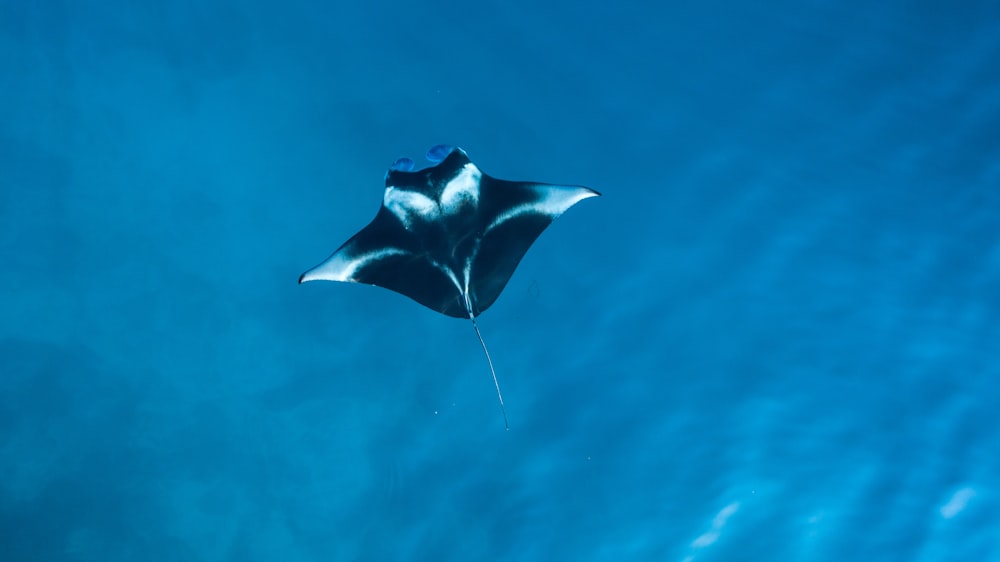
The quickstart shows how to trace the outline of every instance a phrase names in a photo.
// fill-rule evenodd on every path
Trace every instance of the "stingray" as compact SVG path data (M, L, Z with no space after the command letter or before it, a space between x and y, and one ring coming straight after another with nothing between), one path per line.
M425 156L434 165L416 171L414 161L408 158L398 158L386 172L382 204L374 219L320 264L302 274L298 283L319 280L360 283L378 286L400 293L433 310L451 317L470 319L485 353L496 389L506 429L509 425L494 365L475 319L495 302L528 249L549 224L578 202L601 194L587 187L501 180L483 173L461 148L436 144Z

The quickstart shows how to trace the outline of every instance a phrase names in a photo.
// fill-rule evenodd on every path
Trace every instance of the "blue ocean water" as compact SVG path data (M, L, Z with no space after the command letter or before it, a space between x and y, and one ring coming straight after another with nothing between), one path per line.
M675 2L265 2L79 3L52 1L0 3L0 559L5 561L660 560L1000 560L1000 7L994 2ZM442 142L461 145L486 172L502 178L588 185L605 194L574 207L541 236L498 301L479 321L496 364L513 428L505 432L486 361L469 323L441 316L387 290L335 283L296 284L296 279L375 216L388 164Z

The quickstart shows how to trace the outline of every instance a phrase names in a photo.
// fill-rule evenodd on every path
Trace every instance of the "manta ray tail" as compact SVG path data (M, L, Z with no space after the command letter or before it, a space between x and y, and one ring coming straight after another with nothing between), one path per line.
M500 388L493 364L487 347L476 322L474 313L472 313L471 304L467 293L465 296L467 309L475 331L485 353L494 382L505 425L505 429L509 431L509 424Z

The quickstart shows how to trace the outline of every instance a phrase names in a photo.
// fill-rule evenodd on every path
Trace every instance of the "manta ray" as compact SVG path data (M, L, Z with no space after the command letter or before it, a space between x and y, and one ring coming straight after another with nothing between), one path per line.
M379 286L402 294L431 309L448 316L470 320L485 353L495 385L506 429L509 425L498 381L489 352L475 320L495 302L530 246L553 221L579 201L601 195L588 187L501 180L483 173L461 148L437 144L425 154L433 166L415 171L413 159L399 157L385 174L385 190L381 205L374 219L321 263L301 275L298 283L319 280L359 283Z

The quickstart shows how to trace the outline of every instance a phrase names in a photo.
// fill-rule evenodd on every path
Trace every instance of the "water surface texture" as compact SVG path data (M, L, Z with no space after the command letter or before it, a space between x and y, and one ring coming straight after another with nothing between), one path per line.
M54 2L3 2L0 19L0 559L6 561L485 561L1000 560L1000 9L995 2L630 2L123 2ZM504 392L512 430L505 431L485 358L469 322L446 318L386 290L335 283L296 284L297 278L370 220L381 202L385 169L400 155L417 158L438 142L462 146L484 171L497 177L588 185L605 195L572 209L540 237L495 305L479 319Z

